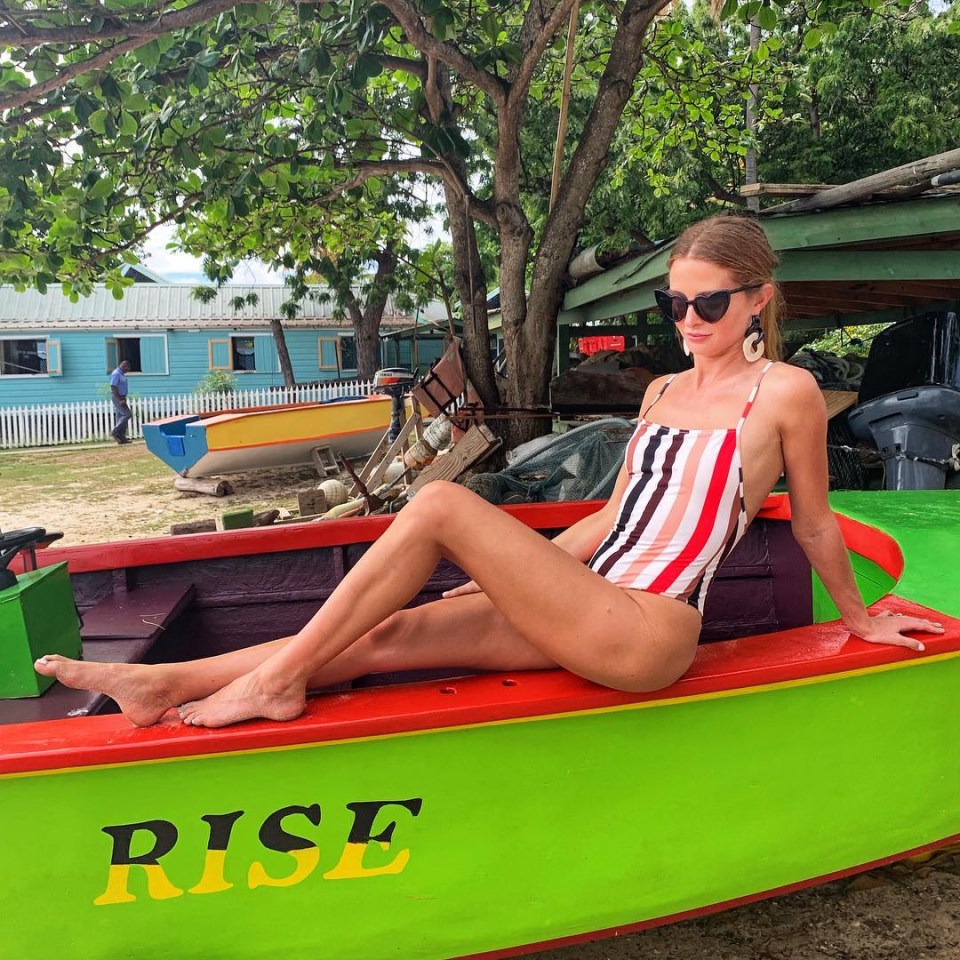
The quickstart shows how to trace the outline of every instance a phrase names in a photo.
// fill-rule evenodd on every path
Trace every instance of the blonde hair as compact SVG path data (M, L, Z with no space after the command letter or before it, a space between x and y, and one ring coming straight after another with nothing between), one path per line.
M668 267L683 257L710 262L728 271L734 279L737 286L770 282L774 288L774 294L760 313L764 336L764 354L768 359L781 359L782 341L780 331L780 319L782 311L782 293L773 275L779 259L772 249L763 230L755 219L737 215L719 214L689 226L675 242L668 261Z

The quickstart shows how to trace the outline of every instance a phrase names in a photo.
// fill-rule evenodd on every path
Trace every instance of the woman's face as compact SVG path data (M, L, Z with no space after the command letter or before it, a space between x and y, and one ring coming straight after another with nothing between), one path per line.
M772 284L766 283L755 289L734 293L730 296L728 309L716 323L708 323L699 315L692 304L688 306L685 315L676 325L678 333L684 338L692 356L715 357L724 355L734 350L741 351L744 335L753 316L759 313L774 293ZM671 266L669 276L670 293L681 294L691 301L698 296L724 290L732 290L742 286L729 271L711 262L692 258L678 258Z

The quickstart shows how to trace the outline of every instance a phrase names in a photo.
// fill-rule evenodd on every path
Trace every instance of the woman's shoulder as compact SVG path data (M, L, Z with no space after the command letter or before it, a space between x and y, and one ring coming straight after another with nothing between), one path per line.
M769 392L776 392L781 399L788 397L795 400L808 402L815 398L822 402L822 396L819 385L814 377L808 370L783 361L774 363L766 373L765 380Z
M782 436L803 432L817 424L826 422L826 404L818 383L809 371L785 362L777 362L767 372L758 400L763 399L763 406L772 412Z

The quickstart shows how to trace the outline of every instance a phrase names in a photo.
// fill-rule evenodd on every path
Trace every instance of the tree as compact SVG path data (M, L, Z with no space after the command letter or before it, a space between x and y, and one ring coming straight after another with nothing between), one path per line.
M295 237L304 209L377 200L424 178L440 183L450 230L454 281L460 299L469 372L485 404L535 410L546 401L558 311L565 291L567 266L592 196L600 213L582 233L600 232L618 212L611 192L593 190L605 169L614 188L636 182L650 221L670 191L677 219L701 211L708 193L732 198L747 143L741 132L742 92L783 41L769 34L777 26L776 6L727 0L725 13L757 18L768 35L753 60L738 46L743 29L708 36L702 10L657 18L667 0L606 0L584 5L571 130L556 204L545 210L537 167L559 87L562 31L575 0L392 0L355 4L162 0L146 10L131 0L81 0L59 8L0 10L0 42L8 46L0 74L7 133L0 147L0 277L41 286L59 276L77 289L137 245L154 224L173 221L191 230L202 220L237 225L228 247L236 255L264 247L264 224ZM486 230L498 246L500 299L509 378L500 390L489 355L486 304L488 270L482 261ZM529 420L513 424L507 442L524 439L537 429ZM779 91L768 88L766 108L775 117ZM689 37L690 16L699 17L703 36ZM631 235L651 236L643 221L630 226ZM283 255L300 256L305 248L290 241ZM679 172L696 157L695 178ZM674 221L660 215L661 233Z
M960 127L960 81L956 67L960 53L960 5L956 1L934 13L926 3L903 4L894 0L878 0L870 5L847 7L845 17L830 19L809 32L798 27L796 15L786 18L773 33L790 68L782 120L762 130L760 162L762 177L769 182L806 182L845 183L955 147L957 131Z
M534 233L520 200L520 135L531 81L569 15L573 0L531 0L525 5L393 0L374 6L236 4L225 0L153 6L148 14L128 0L115 0L107 6L83 2L41 12L22 9L0 12L0 40L9 46L1 107L14 134L6 140L2 248L12 252L3 269L15 281L29 277L41 285L59 275L82 279L81 261L97 266L110 258L89 253L133 247L153 222L176 220L195 204L225 203L227 216L244 216L248 186L269 170L293 190L303 163L289 130L300 109L314 156L309 168L328 178L331 196L343 194L376 177L417 173L439 179L445 196L471 376L488 407L501 402L487 348L486 281L479 255L474 222L483 220L499 234L501 300L509 377L507 405L531 408L546 401L556 315L563 295L565 270L584 211L642 60L644 35L666 0L626 0L610 14L611 40L584 128L533 256L529 295L524 281ZM226 96L261 125L260 163L250 164L218 110L209 109L204 123L188 106L212 86L216 98ZM474 191L470 177L469 118L480 111L496 117L492 184L485 196ZM532 432L520 426L515 440Z
M268 177L262 187L247 193L247 212L241 220L225 214L224 204L213 204L187 212L177 234L185 249L203 257L206 275L218 285L231 277L240 261L252 255L288 272L289 296L280 309L291 320L304 299L320 295L308 287L308 281L321 281L327 289L322 296L333 305L334 316L351 320L356 343L358 376L369 380L378 368L380 323L389 298L419 289L422 283L404 268L404 259L412 256L406 236L409 224L423 222L432 212L431 206L396 182L369 183L354 197L318 198L309 192L310 182L306 177L299 182L295 202L271 194L277 179ZM274 329L282 370L285 347L281 326ZM294 374L289 366L284 372L289 386Z

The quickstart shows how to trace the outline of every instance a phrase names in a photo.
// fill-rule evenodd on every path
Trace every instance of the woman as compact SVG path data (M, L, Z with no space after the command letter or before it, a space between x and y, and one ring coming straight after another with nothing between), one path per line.
M310 622L297 635L202 661L157 666L80 663L52 655L38 660L36 670L70 686L102 690L137 724L151 724L176 705L185 724L216 727L256 717L290 721L304 710L306 691L370 673L439 667L514 670L562 667L598 683L632 692L666 687L686 672L695 654L706 592L717 565L738 540L783 472L788 480L795 535L853 633L867 641L924 649L907 631L943 632L939 624L914 618L871 617L864 608L827 496L826 411L819 389L807 371L778 362L777 292L773 277L776 260L760 227L750 219L720 216L694 225L678 238L669 262L670 289L657 292L658 305L675 326L694 368L651 384L609 504L549 541L456 484L436 482L424 487L350 572ZM474 579L437 602L406 610L441 559L450 559Z

